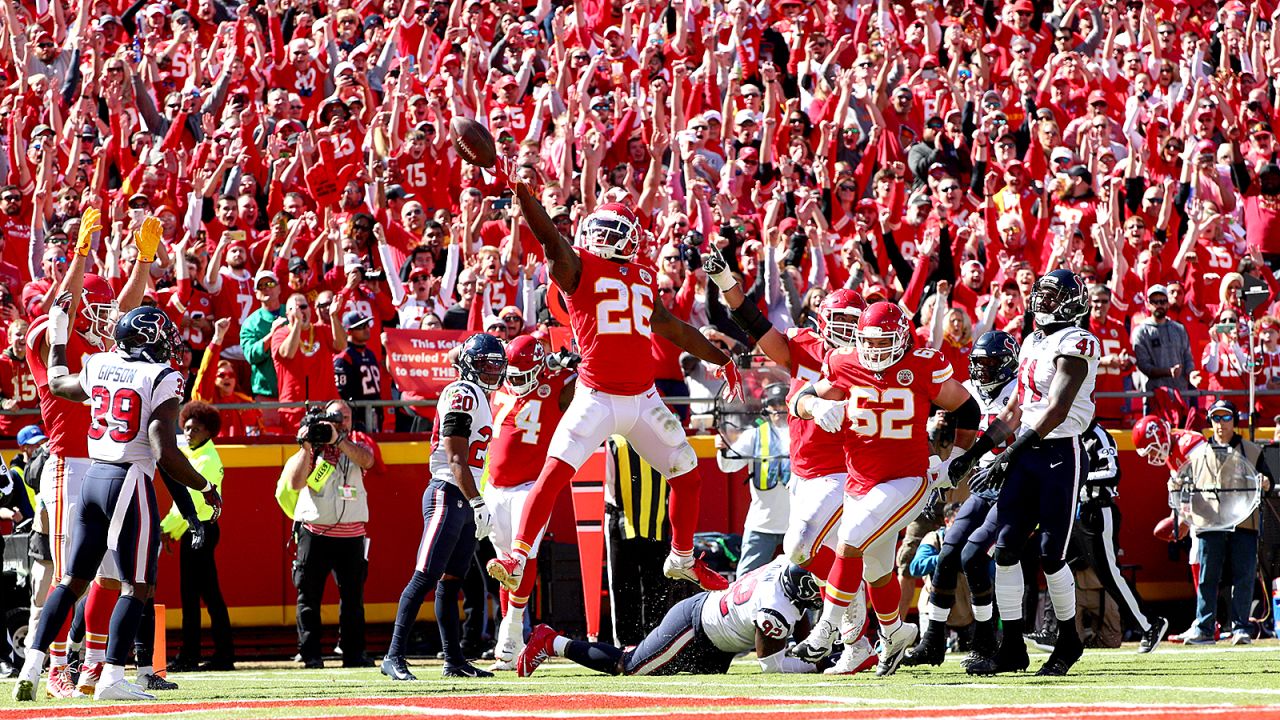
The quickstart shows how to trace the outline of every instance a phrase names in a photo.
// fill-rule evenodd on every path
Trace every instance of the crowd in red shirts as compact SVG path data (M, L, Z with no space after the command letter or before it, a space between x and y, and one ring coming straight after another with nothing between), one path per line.
M842 286L901 303L916 315L920 343L940 347L963 377L972 340L987 328L1025 331L1025 300L1037 274L1068 266L1094 286L1091 325L1105 345L1099 391L1151 388L1241 390L1254 366L1261 388L1280 388L1280 324L1268 305L1247 313L1241 290L1259 280L1272 288L1280 253L1280 175L1273 132L1280 39L1276 1L1085 0L578 0L179 0L19 0L0 7L0 321L10 348L0 353L0 408L34 408L36 395L17 340L54 299L83 209L100 208L107 228L94 248L95 270L119 289L138 257L129 236L149 214L164 222L164 248L150 268L150 299L181 323L197 396L215 403L399 396L386 370L381 333L390 328L475 329L510 337L550 324L541 251L512 202L506 177L461 162L448 139L451 118L473 117L489 128L512 173L531 183L565 235L600 203L617 200L634 207L646 227L643 255L661 274L662 301L730 349L746 342L699 268L701 253L719 247L775 326L804 325L826 292ZM655 340L662 391L677 395L709 392L706 370ZM1176 322L1185 329L1191 363L1161 363L1169 347L1142 348L1136 329L1147 322ZM224 435L287 431L298 414L228 409ZM1140 412L1139 401L1101 399L1099 417L1118 422ZM11 434L31 418L0 416L0 434ZM1257 407L1269 425L1280 400L1263 396ZM1263 350L1251 359L1248 339L1257 334Z

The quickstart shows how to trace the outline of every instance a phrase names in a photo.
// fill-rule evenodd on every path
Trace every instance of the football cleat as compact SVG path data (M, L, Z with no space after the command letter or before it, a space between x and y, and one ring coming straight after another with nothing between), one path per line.
M72 682L68 666L63 665L50 668L50 672L45 684L47 698L69 699L77 696L76 684Z
M14 700L20 702L27 702L34 701L34 690L35 684L32 680L19 679L15 684L12 695Z
M468 663L461 665L446 665L443 670L442 676L448 678L489 678L494 677L492 673L474 666Z
M865 583L859 589L843 615L840 623L841 643L847 646L852 644L864 636L867 619L866 609L867 611L866 598L864 593Z
M840 656L835 665L823 671L825 675L849 675L856 674L869 669L877 664L879 659L873 647L867 638L863 637L850 644L845 644Z
M1139 654L1144 654L1152 652L1159 645L1166 635L1169 626L1169 622L1166 618L1157 616L1150 619L1150 625L1147 631L1144 632L1140 641L1138 650Z
M668 578L688 581L700 586L704 591L717 591L727 589L730 583L722 576L710 568L699 558L677 555L671 552L664 562L663 573Z
M945 635L945 630L941 633L933 632L930 627L926 629L917 645L907 653L902 664L909 666L929 665L938 666L944 662L947 650L947 643Z
M135 684L147 691L170 691L179 689L179 685L155 673L139 674L135 679Z
M489 667L489 671L511 671L516 669L515 660L524 649L523 635L523 627L518 627L513 629L508 617L504 617L500 625L498 636L497 645L493 653L494 663Z
M387 656L382 660L380 668L381 673L394 681L416 681L417 679L408 668L405 658L398 656Z
M787 655L815 664L830 654L840 635L838 628L827 620L819 620L805 640L787 649Z
M1024 634L1024 640L1028 642L1038 650L1043 652L1052 653L1055 647L1057 640L1057 635L1056 628L1046 628L1037 632Z
M1071 632L1065 633L1060 631L1053 650L1049 658L1037 672L1036 676L1065 676L1073 665L1079 660L1083 653L1083 644L1072 626ZM1074 620L1070 621L1074 626Z
M554 629L542 623L534 628L524 649L516 659L516 672L519 677L529 677L546 660L554 654L553 644L555 639L558 635Z
M1029 664L1025 641L1020 638L1008 638L1006 642L1002 643L998 651L991 657L975 661L965 668L968 674L986 676L1009 672L1016 672L1025 671Z
M882 636L877 652L879 660L876 670L876 677L884 677L894 674L902 662L908 650L912 648L916 641L919 634L918 627L911 623L903 623L886 635Z
M101 662L83 663L78 678L75 684L77 692L85 696L92 696L94 692L102 673L104 663Z
M509 591L516 591L519 587L523 576L524 562L520 557L513 556L506 558L496 558L489 561L486 565L487 573Z
M121 679L109 685L104 686L100 684L95 691L94 700L154 700L156 697L146 692L140 687L124 679Z

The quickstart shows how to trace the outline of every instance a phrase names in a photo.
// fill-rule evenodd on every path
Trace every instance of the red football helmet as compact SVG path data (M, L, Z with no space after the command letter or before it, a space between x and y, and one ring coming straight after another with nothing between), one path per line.
M871 304L860 316L856 338L856 347L861 365L869 370L879 371L885 370L900 361L911 347L913 336L910 322L903 311L895 304L885 301Z
M116 310L116 296L109 283L99 275L86 273L83 280L83 289L80 307L80 313L75 322L75 330L98 345L104 340L112 335L113 316Z
M545 350L541 342L531 335L521 335L510 342L506 349L508 364L506 370L506 383L511 392L520 397L525 396L534 391L538 384L540 375L545 366Z
M860 293L847 289L839 289L827 295L818 307L817 320L819 333L830 346L840 348L854 346L860 317L866 308L866 304Z
M1154 415L1146 415L1139 419L1132 430L1132 437L1137 453L1141 456L1145 457L1148 463L1154 466L1160 466L1166 463L1170 455L1172 446L1170 425L1166 420Z
M600 206L580 223L577 234L577 245L591 253L604 259L629 261L635 258L639 245L639 221L633 212L622 203L607 203Z

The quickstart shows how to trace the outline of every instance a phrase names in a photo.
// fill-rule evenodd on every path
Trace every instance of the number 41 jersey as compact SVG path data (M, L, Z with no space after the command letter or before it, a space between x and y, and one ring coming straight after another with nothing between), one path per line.
M859 495L864 494L878 484L899 478L925 476L929 466L929 451L926 425L932 402L953 374L950 362L936 350L925 348L908 351L901 360L883 371L871 371L862 366L855 348L842 348L828 354L823 374L834 385L845 391L847 397L844 445L849 474L846 484L846 491Z
M88 449L91 460L110 463L132 463L142 469L148 477L154 475L157 460L150 442L148 429L154 409L171 399L183 399L183 376L167 364L131 360L115 352L103 352L88 356L79 376L80 384L89 397L91 422L88 435Z
M1092 420L1095 412L1093 396L1100 354L1100 342L1090 331L1075 327L1068 327L1047 335L1038 329L1023 344L1020 349L1018 382L1022 412L1021 425L1032 428L1043 418L1049 407L1048 393L1057 372L1057 357L1080 357L1088 363L1087 375L1073 401L1067 417L1061 424L1049 433L1046 439L1052 439L1081 436Z
M647 392L654 384L651 318L657 296L657 275L653 269L636 263L619 263L603 259L577 247L583 265L578 287L566 297L573 333L581 351L582 360L577 369L581 384L590 389L613 395L634 396Z
M437 406L437 415L432 436L432 446L429 463L431 479L457 485L449 464L448 456L442 440L441 427L447 414L461 413L470 417L470 436L468 440L468 464L478 487L485 460L485 456L493 433L493 421L491 409L485 391L476 384L465 380L456 380L445 387L440 396Z

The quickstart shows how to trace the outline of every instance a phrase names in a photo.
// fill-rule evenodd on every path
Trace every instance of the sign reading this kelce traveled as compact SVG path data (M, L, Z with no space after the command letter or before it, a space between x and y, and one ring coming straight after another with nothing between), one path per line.
M426 399L437 398L446 385L457 378L457 372L449 362L448 352L474 332L451 330L429 330L389 329L384 332L388 367L395 383L406 396Z

